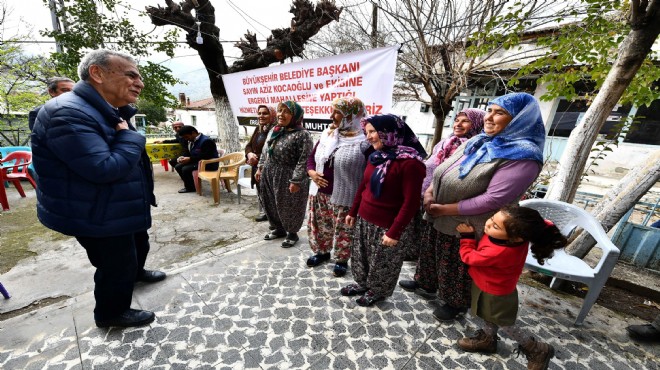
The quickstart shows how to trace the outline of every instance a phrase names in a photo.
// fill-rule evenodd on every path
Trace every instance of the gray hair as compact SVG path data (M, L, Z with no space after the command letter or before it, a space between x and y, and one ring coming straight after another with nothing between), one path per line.
M104 49L101 49L92 51L83 57L78 67L78 74L81 80L87 81L90 77L89 72L89 68L93 65L98 65L105 68L109 67L109 59L112 57L118 57L126 60L133 64L137 65L137 63L133 57L127 54L121 52Z
M47 88L49 92L55 92L57 89L59 83L62 82L69 82L74 83L76 82L71 79L66 77L51 77L53 78L49 78L46 82L47 84Z

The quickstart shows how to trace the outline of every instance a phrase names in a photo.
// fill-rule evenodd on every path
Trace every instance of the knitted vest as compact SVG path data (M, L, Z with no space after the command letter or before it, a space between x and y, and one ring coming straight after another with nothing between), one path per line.
M366 164L366 159L363 153L363 147L365 142L353 145L347 145L338 147L334 155L334 161L333 165L334 173L333 192L330 200L330 204L350 207L352 204L359 185L362 180L363 174Z
M490 162L477 164L463 179L458 179L460 164L448 171L446 170L463 157L465 143L457 149L455 153L436 168L433 177L433 192L436 203L447 204L457 203L462 200L474 197L485 193L494 174L501 166L510 160L498 159ZM432 222L435 229L447 235L460 236L455 227L461 223L467 223L474 227L477 240L481 238L486 221L499 210L493 210L484 214L468 216L441 216L434 219L427 214L423 217Z

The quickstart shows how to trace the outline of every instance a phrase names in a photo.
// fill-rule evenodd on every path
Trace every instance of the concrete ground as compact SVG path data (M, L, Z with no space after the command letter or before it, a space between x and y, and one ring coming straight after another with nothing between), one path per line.
M462 352L455 344L456 339L477 328L471 315L452 323L438 323L432 316L432 304L413 294L397 289L392 297L369 308L358 307L352 299L339 295L339 287L352 282L350 274L342 278L331 277L332 263L309 269L304 264L310 253L304 230L299 244L290 250L279 247L281 240L262 241L268 225L251 221L257 213L254 195L244 195L239 206L235 194L222 193L220 205L214 206L206 183L203 196L175 193L182 186L177 175L156 166L156 190L160 206L154 209L154 225L150 231L153 243L147 267L163 269L170 275L165 281L151 285L139 284L134 293L134 306L155 311L158 319L149 326L122 330L96 328L93 321L93 271L82 249L73 239L35 240L30 245L38 253L0 276L0 280L14 297L0 301L0 314L24 309L37 301L60 296L60 301L0 322L0 369L246 369L272 368L431 369L525 369L526 359L514 355L515 343L502 335L497 354L490 356ZM640 321L597 306L593 307L582 328L571 325L582 301L578 298L551 291L544 287L519 285L521 304L519 322L543 340L553 344L557 352L550 369L659 369L660 346L632 342L626 336L625 327ZM10 206L34 206L34 191L28 191L28 199L20 199L10 191ZM407 278L413 274L414 265L407 262L401 276Z

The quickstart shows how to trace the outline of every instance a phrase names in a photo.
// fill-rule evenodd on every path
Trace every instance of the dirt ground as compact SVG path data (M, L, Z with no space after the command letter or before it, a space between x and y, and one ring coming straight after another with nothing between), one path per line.
M606 285L601 292L597 300L598 304L611 310L617 312L640 318L640 321L652 321L656 316L660 314L660 303L653 300L653 298L642 293L613 286ZM548 287L551 279L547 276L538 273L526 272L521 278L521 282L531 285L540 283ZM583 298L586 294L586 285L572 282L567 282L559 289L564 293Z

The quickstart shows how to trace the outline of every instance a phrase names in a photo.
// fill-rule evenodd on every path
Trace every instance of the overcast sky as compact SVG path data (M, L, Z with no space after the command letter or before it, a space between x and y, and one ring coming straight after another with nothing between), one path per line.
M240 56L240 51L233 46L234 41L239 40L247 30L256 32L258 40L264 40L270 33L270 29L289 27L292 16L289 12L292 0L213 0L212 3L215 8L216 24L220 29L220 40L232 41L223 44L228 65L232 65L234 58ZM173 93L185 92L194 99L209 97L208 80L204 67L196 52L184 44L176 52L177 57L170 60L164 55L153 55L150 61L162 63L173 71L176 77L188 82L188 86L175 86ZM10 13L6 23L4 38L17 34L29 32L36 41L53 41L39 35L39 30L53 29L49 10L42 0L0 0L8 5ZM165 6L165 0L122 0L127 7L117 7L120 14L125 10L131 19L144 30L158 35L165 31L164 27L154 27L148 18L139 16L146 6ZM25 44L25 49L31 53L46 54L54 51L54 44ZM183 42L185 35L181 31L180 37Z

